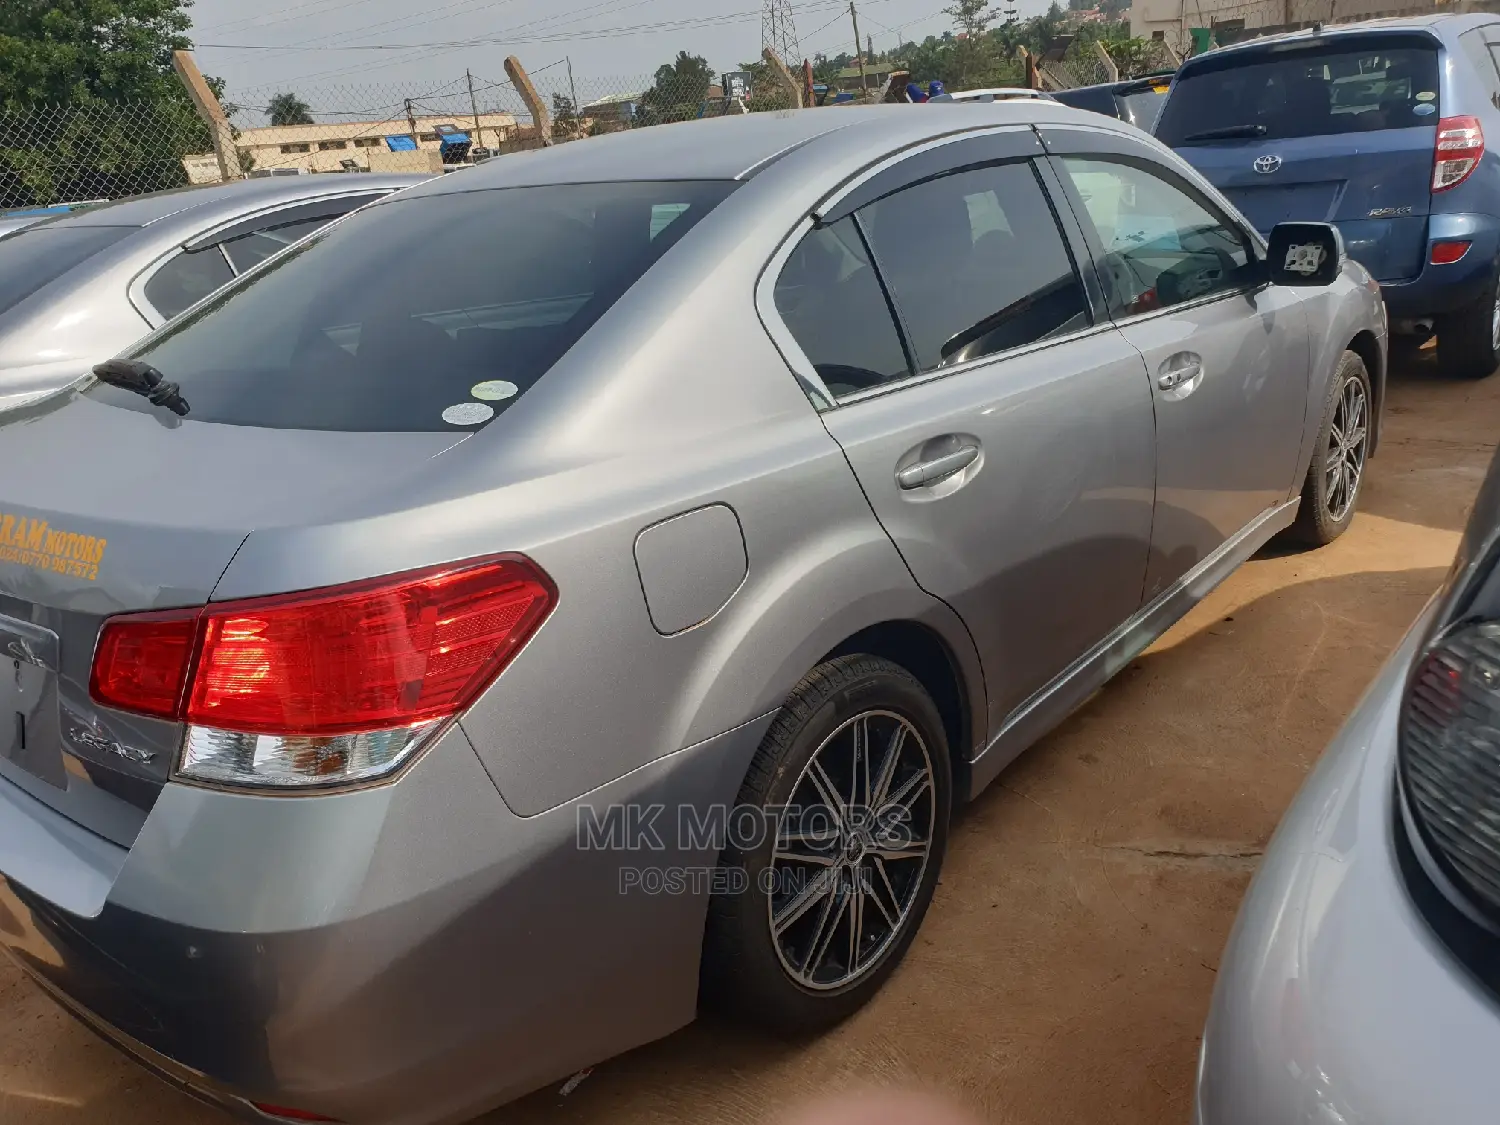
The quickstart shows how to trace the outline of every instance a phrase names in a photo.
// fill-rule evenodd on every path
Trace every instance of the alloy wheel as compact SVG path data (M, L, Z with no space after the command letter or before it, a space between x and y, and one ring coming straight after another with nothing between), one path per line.
M905 927L927 870L937 812L933 767L928 748L914 724L894 711L870 710L848 719L818 746L799 776L778 829L766 885L770 932L783 968L800 987L822 992L846 988L874 970Z
M1340 523L1347 515L1355 502L1366 458L1369 411L1364 381L1355 375L1346 379L1341 389L1330 430L1325 462L1325 499L1330 519Z

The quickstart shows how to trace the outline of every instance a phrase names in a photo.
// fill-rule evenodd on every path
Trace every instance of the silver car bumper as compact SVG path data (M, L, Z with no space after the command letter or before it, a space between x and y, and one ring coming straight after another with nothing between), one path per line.
M1220 967L1201 1054L1194 1125L1410 1125L1417 1122L1467 1123L1493 1120L1500 1097L1500 1019L1494 1000L1470 979L1417 913L1398 869L1393 828L1397 720L1404 679L1427 614L1423 615L1331 744L1285 816L1247 893Z
M128 853L82 831L0 780L0 947L86 1024L164 1078L252 1119L251 1100L374 1125L421 1125L458 1120L682 1026L696 1014L699 955L710 885L696 881L651 895L622 883L622 868L712 869L718 851L674 834L670 816L660 817L662 844L580 843L579 806L693 807L731 802L770 715L652 763L594 792L535 816L517 817L501 799L457 726L394 784L329 797L254 797L168 784Z

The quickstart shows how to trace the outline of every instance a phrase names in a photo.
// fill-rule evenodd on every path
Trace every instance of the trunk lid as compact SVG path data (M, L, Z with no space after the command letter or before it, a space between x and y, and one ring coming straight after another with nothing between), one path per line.
M361 496L379 496L400 478L466 436L462 433L317 433L176 421L71 394L0 416L0 776L87 828L125 847L130 845L176 762L182 725L96 707L88 693L94 648L103 620L115 614L204 604L247 535L255 528L309 522Z

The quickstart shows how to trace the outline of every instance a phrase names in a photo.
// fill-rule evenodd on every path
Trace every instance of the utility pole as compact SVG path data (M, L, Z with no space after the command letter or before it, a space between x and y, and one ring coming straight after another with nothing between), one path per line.
M854 35L854 42L860 73L862 94L867 96L868 92L865 59L861 49L861 43L857 21L857 14L854 2L850 0L849 7Z
M411 99L407 97L404 101L406 116L409 126L411 138L415 146L420 149L420 143L416 124L414 118Z
M475 135L472 147L484 147L474 88L472 73L466 69L466 76L471 104Z
M575 119L579 116L581 107L579 106L571 63L571 58L565 56L571 97Z

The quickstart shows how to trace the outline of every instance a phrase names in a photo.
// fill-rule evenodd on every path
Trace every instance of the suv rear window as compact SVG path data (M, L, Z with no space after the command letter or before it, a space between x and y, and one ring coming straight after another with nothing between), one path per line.
M399 197L369 207L325 229L171 324L134 353L180 386L191 420L270 428L386 432L471 430L482 425L528 390L649 267L734 188L732 181L590 184L477 190ZM153 410L144 398L98 383L86 393L126 409Z
M0 240L0 314L5 312L86 260L126 237L136 228L128 227L49 225L13 232Z
M1175 146L1242 137L1258 137L1271 140L1421 126L1435 126L1440 115L1437 48L1430 40L1373 36L1347 37L1308 48L1232 51L1181 73L1154 132L1166 145Z

